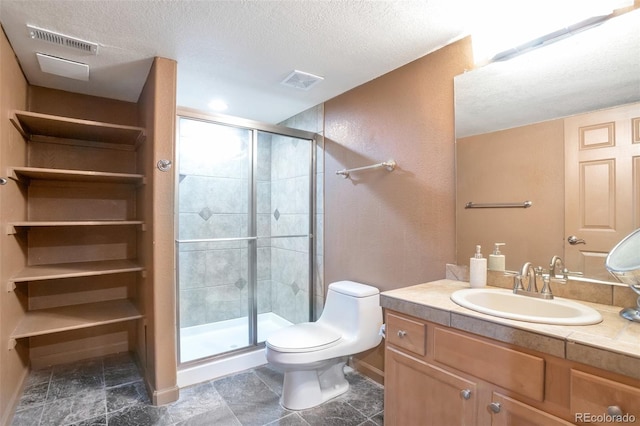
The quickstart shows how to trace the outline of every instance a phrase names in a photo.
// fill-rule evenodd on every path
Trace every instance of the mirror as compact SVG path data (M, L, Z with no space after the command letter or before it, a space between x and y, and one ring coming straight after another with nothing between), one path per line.
M458 264L467 265L476 244L481 244L485 258L490 254L494 243L507 243L501 250L506 257L506 270L519 270L524 262L529 261L547 268L552 255L565 256L565 250L570 247L565 234L565 177L564 118L599 110L640 102L640 13L640 9L635 9L575 35L501 62L495 62L455 77L456 174L457 190L456 211ZM466 209L466 203L521 203L532 200L531 208L498 208ZM597 259L603 272L594 272L592 278L614 282L604 268L605 252ZM568 265L573 272L584 272L588 278L593 271L575 271Z

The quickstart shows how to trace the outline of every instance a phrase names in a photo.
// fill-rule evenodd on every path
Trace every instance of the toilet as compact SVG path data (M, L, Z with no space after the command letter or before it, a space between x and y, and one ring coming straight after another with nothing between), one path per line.
M284 372L284 380L281 401L283 407L293 410L302 410L316 406L347 391L349 387L343 369L349 356L375 347L381 342L379 330L382 323L382 310L379 304L379 290L371 286L351 281L339 281L329 285L325 306L321 317L315 322L302 323L289 326L270 335L266 341L266 360L278 369Z

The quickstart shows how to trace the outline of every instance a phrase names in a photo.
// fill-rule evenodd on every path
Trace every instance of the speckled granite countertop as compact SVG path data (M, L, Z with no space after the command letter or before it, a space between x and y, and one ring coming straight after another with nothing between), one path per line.
M450 296L454 291L470 287L467 282L446 279L383 292L380 299L382 307L436 323L472 333L503 342L509 343L635 378L640 380L640 323L633 323L618 316L619 307L579 301L599 311L604 319L600 324L581 326L571 326L549 325L504 319L476 312L460 306L450 300Z

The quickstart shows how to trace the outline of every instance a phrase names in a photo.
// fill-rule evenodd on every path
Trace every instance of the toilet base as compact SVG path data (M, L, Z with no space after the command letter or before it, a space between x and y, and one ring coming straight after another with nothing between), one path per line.
M304 370L285 371L282 395L280 401L281 405L286 408L292 410L302 410L311 408L321 404L346 392L349 388L349 384L345 377L344 368L348 357L343 357L337 359L329 360L322 365L314 369Z

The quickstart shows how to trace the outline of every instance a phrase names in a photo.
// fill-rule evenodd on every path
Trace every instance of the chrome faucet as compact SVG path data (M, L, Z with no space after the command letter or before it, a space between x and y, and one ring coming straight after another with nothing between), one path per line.
M544 270L540 267L534 268L531 262L526 262L523 266L519 275L514 276L514 283L513 292L516 294L545 299L554 299L549 285L550 277L548 274L544 274ZM525 291L522 281L524 277L528 277L528 283ZM543 288L538 292L538 279L543 281Z
M558 255L554 255L550 262L549 269L551 278L559 278L558 275L562 275L561 276L564 281L567 279L568 271L565 267L562 260ZM558 272L559 269L560 274Z
M580 272L572 272L568 270L564 264L562 259L558 256L554 255L551 259L549 268L551 280L555 282L559 282L564 284L569 278L569 274L579 276L584 275Z

